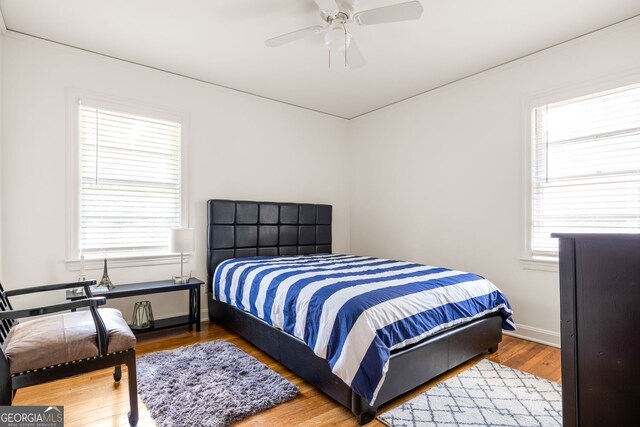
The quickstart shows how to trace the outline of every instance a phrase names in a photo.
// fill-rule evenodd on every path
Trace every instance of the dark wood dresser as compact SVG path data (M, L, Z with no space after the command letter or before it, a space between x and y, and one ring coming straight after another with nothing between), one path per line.
M559 233L552 236L559 238L561 321L563 416L564 427L619 426L640 425L638 414L640 407L640 338L638 332L640 325L640 234L565 234Z

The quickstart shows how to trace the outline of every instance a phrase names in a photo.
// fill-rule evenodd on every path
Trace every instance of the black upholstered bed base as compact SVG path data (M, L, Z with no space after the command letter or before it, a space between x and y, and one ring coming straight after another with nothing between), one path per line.
M373 420L379 406L483 352L496 350L502 338L500 315L491 316L462 325L440 333L411 346L392 352L385 381L372 407L332 373L326 360L316 356L306 344L294 337L270 326L266 323L250 314L213 299L212 286L213 275L218 264L225 259L259 255L287 255L331 252L331 206L304 204L210 200L208 204L208 296L209 318L240 335L307 381L352 411L361 425Z
M483 352L496 350L501 339L501 316L493 316L472 322L436 335L415 345L392 353L386 378L375 403L375 408L371 406L340 379L332 373L326 360L317 357L306 344L292 336L272 327L259 319L230 305L213 300L209 292L209 316L211 320L235 332L281 363L289 369L352 411L361 426L373 419L379 406L451 369Z

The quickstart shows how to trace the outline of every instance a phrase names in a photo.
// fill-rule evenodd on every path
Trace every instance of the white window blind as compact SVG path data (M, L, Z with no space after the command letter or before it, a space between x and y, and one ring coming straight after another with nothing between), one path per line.
M557 255L557 240L550 237L551 232L608 232L613 233L640 232L640 85L635 85L571 100L542 106L533 110L532 177L532 211L531 250L533 255L548 256Z
M79 109L80 178L79 211L79 250L86 256L122 256L168 253L168 229L181 225L181 123L129 114L81 105Z

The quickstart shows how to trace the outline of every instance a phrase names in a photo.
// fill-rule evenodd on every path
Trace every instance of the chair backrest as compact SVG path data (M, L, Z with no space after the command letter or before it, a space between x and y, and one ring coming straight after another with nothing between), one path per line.
M15 319L2 319L0 322L0 346L3 346L8 336L11 329L17 322ZM0 311L5 311L13 309L0 282Z

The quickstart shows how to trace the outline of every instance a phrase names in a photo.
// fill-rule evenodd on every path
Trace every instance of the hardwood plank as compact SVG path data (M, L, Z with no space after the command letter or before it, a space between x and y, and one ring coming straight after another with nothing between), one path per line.
M237 335L213 324L203 323L202 331L198 333L180 328L138 336L137 351L139 355L217 339L225 339L261 361L299 387L302 394L293 400L238 422L236 426L270 426L283 425L320 426L333 425L343 427L358 426L350 411L335 402L283 366ZM19 390L14 401L14 405L65 405L65 425L72 427L87 426L124 427L128 426L126 415L129 409L127 387L126 367L123 367L123 376L120 385L113 383L111 370L103 370L72 378ZM560 349L504 335L499 351L492 355L481 355L388 403L379 410L383 412L404 402L468 368L484 358L555 381L560 381ZM155 424L143 403L139 399L140 413L139 426L154 426ZM382 423L374 420L368 426L383 427Z

